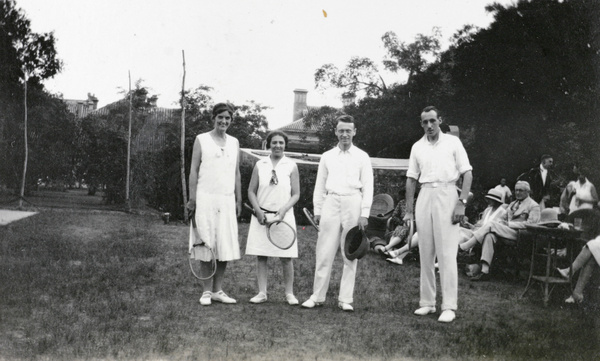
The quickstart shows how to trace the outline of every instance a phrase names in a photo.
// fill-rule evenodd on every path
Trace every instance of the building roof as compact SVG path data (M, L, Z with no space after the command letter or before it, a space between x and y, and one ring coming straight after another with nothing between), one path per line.
M306 127L306 126L304 122L304 118L295 121L282 127L276 129L276 130L284 131L318 131L322 128L320 124L316 124L312 123L310 127Z

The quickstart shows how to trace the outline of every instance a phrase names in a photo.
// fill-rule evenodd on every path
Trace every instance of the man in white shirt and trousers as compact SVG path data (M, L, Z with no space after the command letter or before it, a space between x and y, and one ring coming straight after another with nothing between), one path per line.
M337 118L336 133L339 142L336 147L324 153L320 159L313 196L313 204L316 223L321 225L316 246L316 265L313 288L313 293L309 299L303 303L301 307L310 308L323 305L329 285L334 258L339 248L344 263L337 306L344 311L353 311L353 294L358 260L351 261L346 258L343 251L346 235L350 229L358 225L361 230L366 230L368 219L373 198L373 173L370 159L367 153L352 144L352 139L356 134L356 130L353 117L346 115L342 115Z
M420 270L420 308L413 313L421 316L436 313L436 291L435 260L437 255L442 293L442 312L437 321L444 322L452 322L455 318L455 312L457 305L458 273L457 268L457 250L459 239L459 223L463 221L467 201L472 181L472 169L466 152L458 137L440 132L442 119L438 110L432 106L428 106L421 112L421 125L426 134L412 146L407 174L406 199L407 208L404 220L411 223L416 215L416 229L419 235ZM417 181L421 187L414 211L413 204ZM459 197L454 183L463 176L462 188Z

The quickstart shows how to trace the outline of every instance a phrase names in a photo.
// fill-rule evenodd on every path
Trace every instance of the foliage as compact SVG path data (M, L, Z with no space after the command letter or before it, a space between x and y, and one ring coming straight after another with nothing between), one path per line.
M38 178L51 177L64 179L69 178L71 171L69 163L72 157L70 149L73 140L74 126L73 119L58 98L46 93L40 81L53 76L61 70L62 63L57 57L54 34L50 33L32 33L29 20L21 9L17 8L14 0L0 1L0 164L0 183L15 187L21 177L18 164L23 162L25 110L27 113L27 124L28 155L27 167L30 171L22 181L24 185L32 186ZM24 99L28 99L28 110L23 109ZM24 85L27 92L23 94Z
M567 174L573 162L578 161L591 169L590 179L597 184L600 180L600 170L596 166L600 161L600 130L597 119L600 112L600 22L600 3L592 0L571 1L533 0L520 1L508 6L493 4L486 9L494 15L494 22L485 30L466 24L450 40L450 47L442 53L439 48L439 32L427 37L418 35L411 44L402 43L394 33L388 32L382 38L388 53L383 65L391 71L403 69L411 74L406 84L392 84L385 93L378 93L359 101L357 105L346 107L344 111L354 116L360 124L355 142L374 156L408 158L411 144L422 134L416 120L424 106L437 105L446 123L459 126L461 137L474 167L475 186L484 190L496 185L501 176L514 181L519 174L537 165L541 154L549 153L554 156L558 173ZM324 130L328 140L333 136L330 130ZM337 88L341 83L327 83Z
M414 42L408 44L400 41L395 33L391 31L385 33L382 37L383 42L388 54L388 58L383 61L385 68L391 71L396 72L402 69L406 70L409 75L409 82L414 75L423 72L429 64L438 59L440 51L440 41L441 33L440 28L434 27L431 36L427 36L422 34L417 34Z
M133 181L139 191L139 197L143 198L150 206L172 214L173 219L181 219L183 215L183 199L181 189L180 166L180 122L181 114L178 110L173 116L172 121L162 124L159 130L165 134L165 142L158 152L147 152L136 155L136 165L133 172ZM186 90L184 95L186 108L185 143L185 164L186 178L189 174L194 141L197 135L212 130L213 126L211 110L214 103L210 92L213 88L202 85L192 90ZM233 121L228 131L229 135L237 138L242 148L260 148L268 126L263 111L268 108L252 101L248 103L237 106ZM244 187L243 195L249 181L249 175Z
M345 90L345 94L350 97L354 96L359 92L363 92L368 96L377 96L382 94L387 90L386 85L383 80L378 74L378 70L376 64L368 58L362 57L352 57L344 69L340 70L333 64L326 64L317 69L314 76L317 89L322 89L331 86Z

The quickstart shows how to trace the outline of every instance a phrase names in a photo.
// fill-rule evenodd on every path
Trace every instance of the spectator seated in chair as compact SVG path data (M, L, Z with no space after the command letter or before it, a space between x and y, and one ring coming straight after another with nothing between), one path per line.
M461 228L461 238L459 241L459 253L463 252L468 253L472 248L464 249L460 246L473 237L475 231L487 224L494 221L501 221L505 215L507 206L502 200L503 195L502 192L495 188L488 191L485 197L488 207L484 209L479 220L474 225L464 222L467 229Z
M509 204L505 216L499 221L493 221L487 223L473 233L473 236L466 242L458 246L460 250L466 250L470 249L478 244L481 244L481 267L480 271L471 277L471 281L485 281L489 280L490 274L490 268L494 254L495 247L506 245L512 246L516 243L519 229L525 229L527 224L537 224L540 220L540 205L529 196L530 188L529 183L525 181L518 181L515 186L515 198L517 199Z
M599 236L586 243L586 244L573 262L571 266L564 269L557 268L558 273L564 278L568 279L576 273L581 270L575 287L570 297L565 300L566 303L581 303L583 300L583 292L595 269L597 269L600 262L600 236Z

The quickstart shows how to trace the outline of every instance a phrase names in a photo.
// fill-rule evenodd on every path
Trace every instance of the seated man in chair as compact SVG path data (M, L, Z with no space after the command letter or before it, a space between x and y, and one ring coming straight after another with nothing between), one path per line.
M515 196L516 200L509 204L504 217L498 222L489 222L477 230L469 240L458 247L463 250L468 250L478 243L482 243L481 260L481 271L471 277L471 281L486 281L490 279L489 271L494 254L494 248L498 245L514 245L517 239L519 229L525 229L525 225L538 223L540 219L540 206L529 195L531 189L529 183L525 181L518 181L515 186Z

